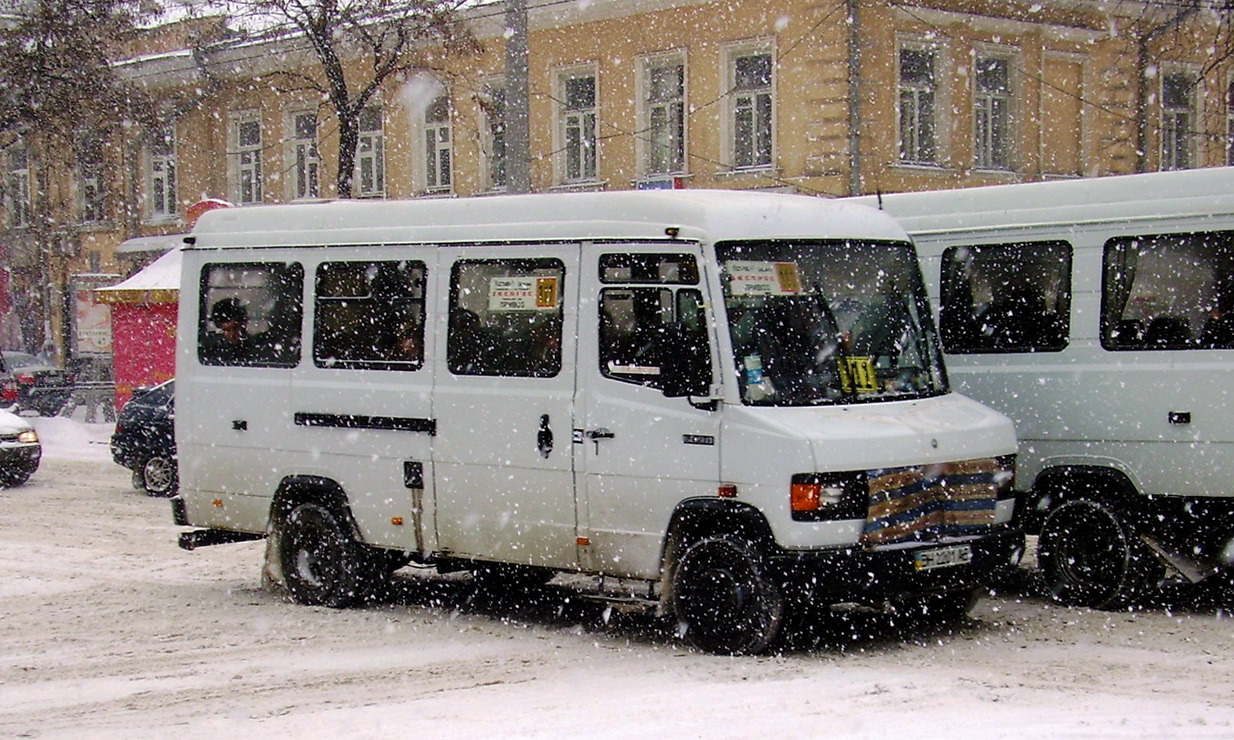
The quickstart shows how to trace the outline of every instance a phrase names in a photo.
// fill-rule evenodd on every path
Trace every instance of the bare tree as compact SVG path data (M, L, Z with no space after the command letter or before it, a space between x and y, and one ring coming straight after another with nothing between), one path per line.
M442 71L448 56L478 52L478 45L460 19L462 9L470 0L232 0L227 4L236 20L257 28L268 38L302 39L316 59L317 69L295 68L291 66L264 75L286 92L310 90L321 95L337 117L339 144L336 178L337 196L351 198L361 114L386 82L418 71Z

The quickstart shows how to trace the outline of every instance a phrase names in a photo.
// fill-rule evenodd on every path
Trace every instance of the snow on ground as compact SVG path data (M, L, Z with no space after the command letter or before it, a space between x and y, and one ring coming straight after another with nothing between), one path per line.
M1056 606L1013 584L980 602L969 620L954 628L898 629L879 616L856 615L809 630L783 655L724 659L696 652L677 639L669 626L644 617L617 618L580 598L567 579L527 594L496 598L477 592L466 575L437 576L405 570L382 602L345 611L295 606L260 587L261 542L179 551L167 502L139 494L105 451L111 425L33 417L47 448L43 466L26 486L0 492L0 737L55 738L559 738L739 738L764 737L890 738L1234 738L1234 677L1228 667L1234 647L1234 620L1217 608L1110 613Z

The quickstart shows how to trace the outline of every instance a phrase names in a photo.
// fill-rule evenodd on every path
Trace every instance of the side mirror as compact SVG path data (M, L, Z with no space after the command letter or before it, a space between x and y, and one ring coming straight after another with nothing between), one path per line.
M666 325L658 336L661 363L660 386L664 396L672 398L677 397L700 396L708 394L713 379L709 344L705 332L687 330L681 323Z

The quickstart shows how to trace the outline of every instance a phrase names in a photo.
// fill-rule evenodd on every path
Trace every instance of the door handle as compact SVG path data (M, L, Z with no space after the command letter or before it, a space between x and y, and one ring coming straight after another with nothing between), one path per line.
M599 441L603 439L611 439L615 436L613 432L605 428L598 428L593 430L588 430L584 433L586 438L592 440L595 445L596 454L598 455L600 446Z
M243 431L247 430L248 426L246 420L232 420L232 429L238 431Z

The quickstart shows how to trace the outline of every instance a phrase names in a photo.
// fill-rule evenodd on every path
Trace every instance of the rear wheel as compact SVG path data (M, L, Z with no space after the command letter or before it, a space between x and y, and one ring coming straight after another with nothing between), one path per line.
M142 486L149 495L159 497L169 497L175 495L178 489L178 473L175 460L165 456L157 455L147 460L142 469L141 478Z
M351 605L366 595L364 572L365 558L360 545L355 542L342 519L333 511L317 503L309 502L297 505L279 522L279 562L288 591L297 603L341 608Z
M785 622L786 600L778 584L769 576L764 558L751 543L734 536L724 535L705 538L689 546L682 555L673 578L674 609L689 642L709 653L738 655L759 653L771 647L780 635Z
M1088 499L1077 499L1064 503L1049 513L1043 522L1038 544L1038 562L1047 587L1054 598L1063 604L1101 608L1116 608L1133 602L1145 592L1162 569L1132 529L1110 505Z

